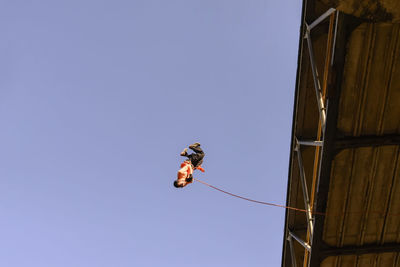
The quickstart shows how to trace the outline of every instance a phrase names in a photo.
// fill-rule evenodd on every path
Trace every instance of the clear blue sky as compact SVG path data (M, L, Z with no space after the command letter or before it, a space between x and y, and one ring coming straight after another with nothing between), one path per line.
M0 213L0 266L15 267L43 267L220 266L280 266L285 213L283 209L259 205L230 197L197 183L180 190L174 188L172 184L182 158L178 154L186 146L198 140L207 154L203 166L207 173L196 173L196 177L229 191L262 201L285 204L301 5L301 1L243 0L170 0L114 1L106 0L32 1L4 0L0 10Z

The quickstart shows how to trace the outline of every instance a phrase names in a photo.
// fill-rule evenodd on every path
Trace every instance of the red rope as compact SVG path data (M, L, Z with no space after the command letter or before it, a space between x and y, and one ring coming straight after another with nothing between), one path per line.
M278 207L293 210L303 212L307 212L307 210L303 209L276 204L272 203L255 200L240 196L223 190L209 184L198 179L194 178L194 180L214 189L226 194L231 195L231 196L245 200L256 203L266 205ZM316 212L312 212L313 214L320 215L325 215L324 213Z

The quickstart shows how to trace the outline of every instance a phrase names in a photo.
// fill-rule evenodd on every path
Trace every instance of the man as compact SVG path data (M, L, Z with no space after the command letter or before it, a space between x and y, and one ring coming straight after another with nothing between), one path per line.
M193 182L193 172L195 169L199 169L200 171L204 172L204 170L201 166L203 159L205 155L203 151L200 147L200 143L195 143L191 145L188 147L196 153L188 154L187 151L189 149L185 148L179 155L189 158L181 164L181 168L178 172L177 179L178 180L174 181L174 185L176 188L180 188L185 186Z

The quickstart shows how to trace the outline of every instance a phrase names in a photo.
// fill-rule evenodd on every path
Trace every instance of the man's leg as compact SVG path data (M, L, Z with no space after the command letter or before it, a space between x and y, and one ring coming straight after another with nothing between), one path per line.
M197 167L201 165L203 161L205 154L201 148L199 143L196 143L191 145L188 147L196 153L189 154L188 157L194 166L195 167Z
M189 146L189 148L195 152L199 154L204 154L203 150L200 147L200 143L195 143ZM187 152L188 149L186 148L179 154L182 156L190 156Z
M204 153L202 149L201 148L199 143L195 143L191 145L188 147L192 150L197 154L204 155Z
M195 148L200 147L200 143L196 142L197 143L194 143L190 145L189 146L190 150L191 149Z
M188 149L186 147L180 154L180 156L187 156L188 155L187 152Z

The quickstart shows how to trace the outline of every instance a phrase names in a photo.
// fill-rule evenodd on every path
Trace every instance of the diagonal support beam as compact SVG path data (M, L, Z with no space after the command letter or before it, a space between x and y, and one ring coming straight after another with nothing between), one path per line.
M294 239L307 250L310 251L311 251L311 246L307 243L304 241L299 237L291 231L289 231L289 235Z
M325 131L326 115L326 108L324 103L322 91L318 73L317 68L315 64L314 54L313 49L311 37L309 30L307 30L306 33L306 37L307 41L310 60L311 69L312 71L314 84L318 106L319 112L320 114L321 126L324 132Z
M302 187L304 203L307 213L306 211L306 215L308 226L308 228L312 239L313 231L313 222L311 209L310 202L306 180L303 162L299 143L298 142L296 138L295 150L297 153L298 163L300 172L300 176Z
M335 8L331 8L329 9L323 14L313 22L311 24L307 26L307 30L310 31L321 22L331 15L336 10Z

